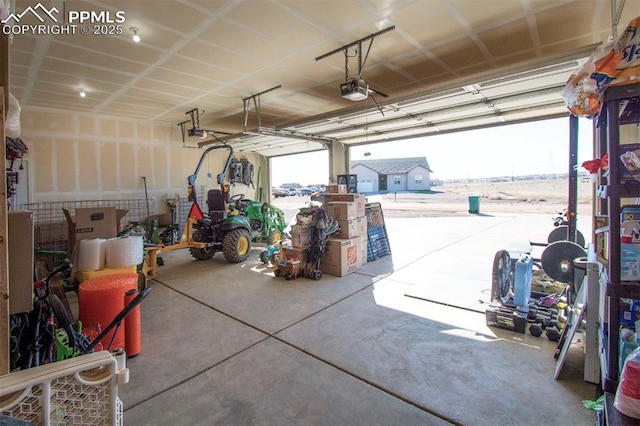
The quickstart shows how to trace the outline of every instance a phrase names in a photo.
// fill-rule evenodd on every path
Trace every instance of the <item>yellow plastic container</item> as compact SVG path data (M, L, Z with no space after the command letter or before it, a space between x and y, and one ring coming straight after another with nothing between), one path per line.
M88 271L75 271L75 277L79 283L81 283L89 279L100 277L113 274L126 273L137 273L137 265L130 266L119 268L105 268L100 270Z

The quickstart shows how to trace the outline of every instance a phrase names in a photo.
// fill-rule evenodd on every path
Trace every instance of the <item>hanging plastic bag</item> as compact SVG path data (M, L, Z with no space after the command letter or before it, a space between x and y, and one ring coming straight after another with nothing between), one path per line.
M570 76L561 94L566 105L572 114L579 116L592 117L598 114L601 108L605 91L612 84L623 84L640 78L640 34L638 30L640 26L640 16L630 22L623 33L614 41L603 44L592 53L585 64L575 73Z
M15 12L15 0L0 0L0 20L4 22L8 18L11 13ZM13 39L13 35L10 30L8 33L8 41L11 46Z
M19 138L21 133L20 117L21 109L18 101L10 92L8 102L7 115L5 121L5 135L10 138L15 139Z
M632 353L628 355L623 367L621 377L615 397L614 402L614 407L623 414L636 419L640 419L640 347L637 347Z
M596 159L592 160L584 161L581 166L587 170L591 174L597 174L600 169L607 170L608 168L608 152L600 159Z

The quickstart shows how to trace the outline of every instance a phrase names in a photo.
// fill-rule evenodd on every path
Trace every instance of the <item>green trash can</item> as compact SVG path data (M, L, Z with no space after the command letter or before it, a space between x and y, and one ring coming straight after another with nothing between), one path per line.
M468 197L469 203L469 213L478 214L480 210L479 208L480 200L480 196L476 195L474 195Z

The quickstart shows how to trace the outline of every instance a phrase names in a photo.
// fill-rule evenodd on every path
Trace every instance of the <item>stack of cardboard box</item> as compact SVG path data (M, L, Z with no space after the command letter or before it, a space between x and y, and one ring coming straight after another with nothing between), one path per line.
M71 276L81 283L91 278L117 273L131 272L135 273L137 268L136 265L120 268L105 268L97 270L78 270L81 240L116 238L118 232L121 219L128 213L128 210L123 210L108 206L107 207L79 208L75 209L75 217L66 209L62 209L67 220L68 230L68 253L74 266Z
M286 242L281 246L282 254L281 259L298 260L303 264L306 260L306 253L310 244L309 237L312 231L311 217L298 213L295 224L291 226L291 240Z
M332 235L327 242L327 251L321 260L320 269L324 273L336 276L343 276L360 269L367 260L367 221L365 215L365 194L346 193L346 187L341 191L341 185L327 187L327 191L333 190L337 192L326 192L324 196L324 202L323 206L327 213L336 220L340 226L340 230Z

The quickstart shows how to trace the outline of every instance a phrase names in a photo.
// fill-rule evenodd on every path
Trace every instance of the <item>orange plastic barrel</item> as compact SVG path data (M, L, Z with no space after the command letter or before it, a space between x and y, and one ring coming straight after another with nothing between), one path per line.
M140 326L141 321L140 306L138 304L127 316L124 321L125 323L125 348L128 359L139 354L141 349ZM137 288L128 290L125 294L125 306L128 306L135 297L140 293Z
M121 273L92 278L80 284L78 292L79 318L84 327L92 327L99 325L102 330L124 309L126 291L137 289L138 277L137 273ZM122 349L126 350L125 332L127 324L123 320L119 328L115 328L104 337L100 342L104 348L109 350ZM114 342L109 349L112 338Z

